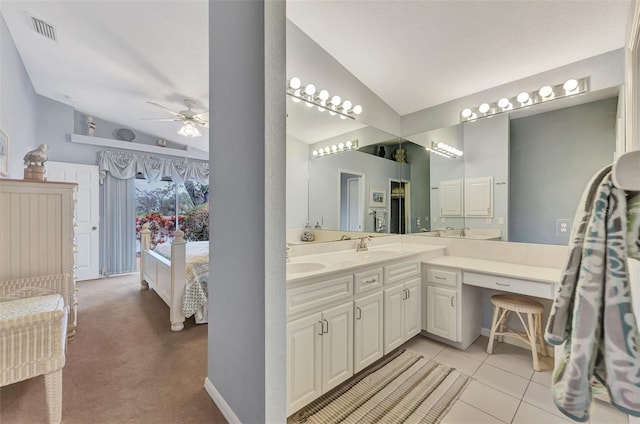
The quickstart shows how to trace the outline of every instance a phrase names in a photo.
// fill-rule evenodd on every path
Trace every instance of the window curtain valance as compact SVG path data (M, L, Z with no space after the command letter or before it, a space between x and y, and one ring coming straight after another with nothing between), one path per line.
M188 181L195 181L204 184L208 184L209 176L209 163L190 159L179 159L167 158L159 156L138 154L128 152L108 151L104 151L100 153L99 167L101 184L103 182L107 172L116 179L127 179L135 177L139 172L148 180L152 182L158 181L166 177L171 178L172 182L181 183Z

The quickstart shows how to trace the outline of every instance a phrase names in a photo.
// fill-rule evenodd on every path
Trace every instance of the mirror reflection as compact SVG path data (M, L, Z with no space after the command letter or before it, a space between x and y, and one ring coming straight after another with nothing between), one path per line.
M580 194L593 173L612 161L616 138L616 124L619 117L617 88L582 96L581 100L557 110L536 111L528 110L501 115L402 137L382 131L352 119L341 119L288 100L287 143L288 172L294 171L293 178L287 178L287 228L300 231L308 224L318 235L316 242L358 236L362 233L375 235L416 233L425 236L527 242L550 244L566 244ZM442 154L442 148L457 150L462 155ZM358 146L345 152L347 143Z

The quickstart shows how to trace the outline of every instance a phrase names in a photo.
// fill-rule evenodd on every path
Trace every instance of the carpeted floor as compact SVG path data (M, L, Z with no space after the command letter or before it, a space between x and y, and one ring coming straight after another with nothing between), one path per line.
M64 424L110 423L227 423L203 387L207 368L207 325L195 325L193 319L188 319L182 332L174 333L170 331L168 306L152 291L139 289L138 274L78 283L78 333L67 348L66 364L63 373L63 401L62 420ZM44 380L42 376L0 388L0 424L47 423L44 388Z

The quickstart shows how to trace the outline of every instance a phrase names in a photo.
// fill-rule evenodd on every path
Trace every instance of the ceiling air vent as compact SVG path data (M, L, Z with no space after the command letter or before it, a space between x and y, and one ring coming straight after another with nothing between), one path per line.
M35 17L31 16L32 24L35 31L39 34L45 37L54 41L57 41L56 30L54 26L42 20Z

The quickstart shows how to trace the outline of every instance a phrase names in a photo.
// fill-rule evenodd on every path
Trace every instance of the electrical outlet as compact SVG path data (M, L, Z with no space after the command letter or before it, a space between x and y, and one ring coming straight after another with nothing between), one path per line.
M498 220L498 224L503 225L504 225L505 221L504 223L504 217L499 217Z
M569 236L569 235L571 229L572 221L569 219L557 219L556 222L556 235L559 236Z

